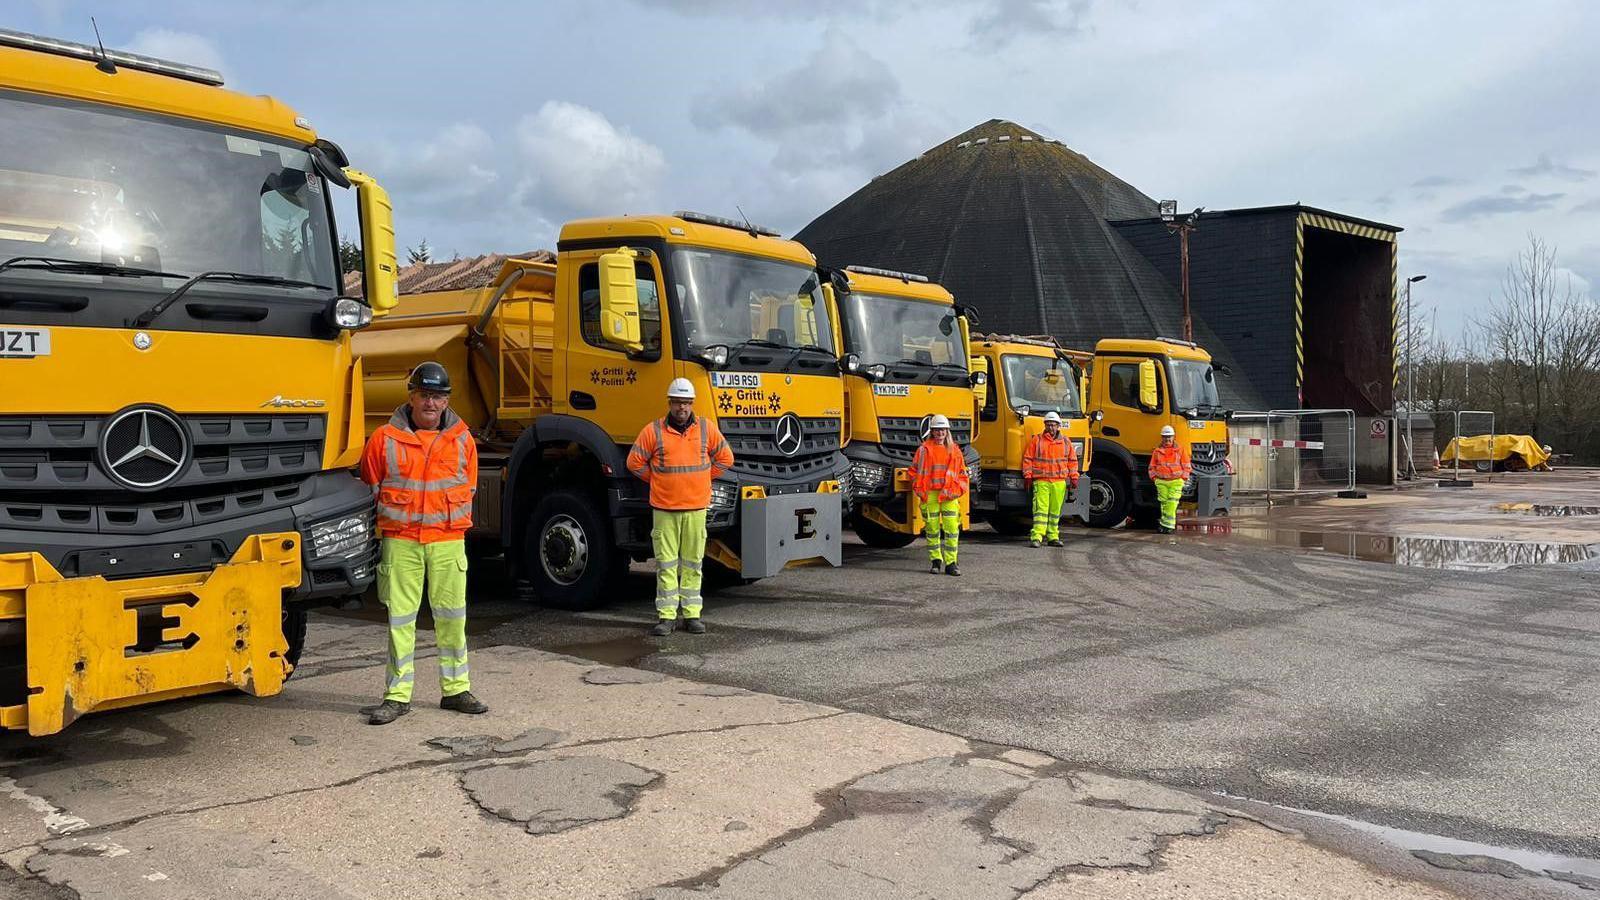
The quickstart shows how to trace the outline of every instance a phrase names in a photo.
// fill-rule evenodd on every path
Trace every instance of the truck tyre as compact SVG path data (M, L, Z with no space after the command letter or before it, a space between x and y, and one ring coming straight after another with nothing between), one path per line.
M305 606L298 604L285 604L282 613L282 631L288 646L284 658L292 666L298 666L306 641L308 617L308 611Z
M903 533L889 530L859 515L854 522L854 531L865 545L878 549L899 549L908 546L916 540L917 535L913 533Z
M1009 537L1018 537L1030 533L1032 526L1032 518L1024 518L1014 514L995 513L988 518L988 522L995 532L1001 535Z
M1132 507L1132 487L1125 471L1119 467L1103 466L1097 463L1092 465L1089 474L1089 516L1087 524L1094 528L1111 528L1123 522L1128 516Z
M542 605L557 609L581 611L597 608L607 599L616 596L627 567L627 559L612 541L609 520L591 493L564 488L545 495L536 505L523 533L522 570L533 587L535 598Z

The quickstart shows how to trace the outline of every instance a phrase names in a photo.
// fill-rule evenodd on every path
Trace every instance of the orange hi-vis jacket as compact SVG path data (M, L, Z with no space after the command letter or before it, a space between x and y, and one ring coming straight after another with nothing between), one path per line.
M704 417L694 416L683 432L676 431L664 418L655 420L640 432L627 459L628 470L649 484L651 507L671 511L696 510L709 508L712 480L732 467L734 459L731 449L715 425Z
M448 408L442 413L439 431L418 431L413 428L407 406L403 406L369 438L360 463L361 479L378 487L377 523L382 536L426 543L463 539L471 523L471 514L478 473L478 458L474 438L463 420Z
M1078 457L1073 443L1060 433L1053 439L1045 431L1030 437L1023 458L1023 479L1045 482L1069 481L1073 486L1077 485L1080 474Z
M1187 451L1180 445L1168 447L1158 445L1152 452L1148 469L1149 476L1154 480L1188 480L1192 471Z
M936 493L939 500L953 500L965 495L968 490L969 479L964 456L960 447L953 442L942 444L926 439L919 447L914 457L911 469L914 491L919 499L926 500Z

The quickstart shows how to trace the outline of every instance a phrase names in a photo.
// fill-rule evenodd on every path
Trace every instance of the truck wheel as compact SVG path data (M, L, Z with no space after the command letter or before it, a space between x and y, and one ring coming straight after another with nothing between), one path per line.
M282 631L288 645L284 658L292 666L298 666L306 641L308 617L308 611L304 606L297 604L285 604L282 613Z
M1089 516L1087 524L1095 528L1111 528L1121 523L1128 517L1132 504L1132 488L1125 474L1121 469L1096 464L1091 466L1089 474Z
M906 547L916 540L917 534L892 531L862 517L857 517L854 526L855 533L867 546L879 549L898 549Z
M532 585L536 599L544 606L567 610L587 610L596 608L616 593L627 565L627 560L611 540L609 521L589 494L575 490L558 490L544 496L535 507L524 533L521 569Z
M1030 533L1032 526L1031 518L1024 519L1015 515L996 514L988 517L988 522L995 532L1001 535L1009 537L1017 537Z

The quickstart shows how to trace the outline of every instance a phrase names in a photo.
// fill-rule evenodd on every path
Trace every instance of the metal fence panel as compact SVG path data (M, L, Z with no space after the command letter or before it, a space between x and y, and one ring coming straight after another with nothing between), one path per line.
M1356 429L1353 409L1305 409L1236 413L1229 423L1235 472L1234 493L1261 493L1267 496L1354 491L1356 475Z

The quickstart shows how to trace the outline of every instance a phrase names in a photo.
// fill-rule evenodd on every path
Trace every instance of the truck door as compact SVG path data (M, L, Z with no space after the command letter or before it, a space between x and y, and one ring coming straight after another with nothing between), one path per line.
M1155 365L1157 387L1155 408L1151 408L1141 403L1140 366L1149 359L1130 356L1096 359L1097 376L1090 385L1095 395L1095 406L1104 411L1104 418L1093 426L1094 434L1117 442L1134 454L1147 456L1160 441L1160 428L1169 421L1162 413L1166 406L1163 366Z
M573 252L562 257L561 266L572 265L573 293L577 300L577 315L570 317L566 344L568 400L572 413L597 423L621 445L630 445L644 424L665 413L667 387L674 375L670 351L670 324L664 314L662 280L657 258L653 253L635 260L642 350L632 352L609 343L602 337L599 258L603 250Z

